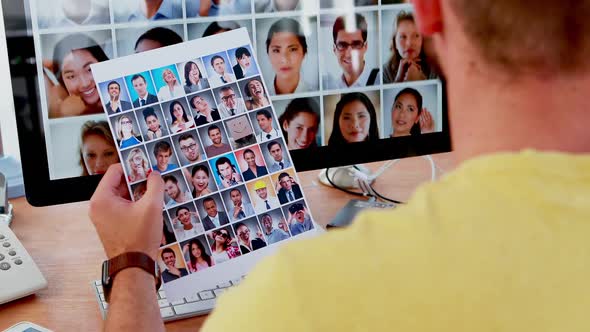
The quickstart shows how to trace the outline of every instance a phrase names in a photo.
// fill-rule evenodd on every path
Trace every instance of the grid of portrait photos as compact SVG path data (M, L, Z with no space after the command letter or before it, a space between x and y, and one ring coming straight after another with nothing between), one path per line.
M28 0L31 10L31 22L38 58L39 82L45 118L50 178L63 178L104 173L108 165L117 161L113 139L108 133L99 91L87 70L86 65L243 27L247 28L254 46L237 59L233 53L224 58L228 75L238 78L258 71L266 77L265 94L273 101L278 117L263 130L273 135L282 132L289 150L423 134L442 130L442 87L435 67L425 60L431 56L432 45L417 32L411 5L399 0L171 0L156 1L135 0ZM205 76L215 70L209 59L200 59L194 63ZM132 101L134 96L121 89L119 97L123 108ZM184 68L175 67L174 74L183 75ZM260 63L252 62L255 54Z
M152 171L161 173L165 186L165 194L163 202L163 232L158 260L164 284L203 271L310 231L315 227L300 184L281 133L273 135L263 133L260 128L277 119L254 57L250 57L250 69L241 76L230 70L239 63L231 60L241 53L252 54L252 46L247 44L208 54L202 54L202 42L176 46L148 58L138 55L121 61L140 62L142 70L130 72L115 77L96 74L108 67L115 73L126 63L122 62L92 68L117 146L133 200L139 200L147 190L147 178ZM203 41L217 45L240 32L249 43L246 29ZM157 58L160 64L168 59L168 54L183 54L172 63L153 67L151 59ZM127 97L122 99L112 108L113 90Z

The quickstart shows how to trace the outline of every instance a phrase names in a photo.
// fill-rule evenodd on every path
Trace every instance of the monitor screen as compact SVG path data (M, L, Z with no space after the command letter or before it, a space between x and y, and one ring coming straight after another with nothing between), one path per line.
M258 135L272 139L279 130L283 132L298 170L310 169L444 151L449 148L443 81L432 62L432 44L417 31L412 5L393 0L248 0L29 0L17 1L2 1L4 8L8 2L19 3L24 9L27 35L32 37L40 119L44 138L49 180L56 180L99 174L118 159L114 143L102 107L100 93L112 96L112 108L133 107L135 88L114 90L96 85L90 72L90 64L242 27L248 28L254 47L227 60L227 70L236 77L243 76L257 63L270 91L260 94L253 88L240 91L244 98L254 104L265 102L256 95L269 95L278 114L277 118L260 115L253 120ZM200 77L210 80L224 80L216 74L214 62L206 59L197 65L198 76L188 70L180 73L186 89ZM254 54L259 61L248 61ZM208 117L208 122L223 121ZM193 116L198 116L196 108L192 108ZM5 21L10 22L5 8Z

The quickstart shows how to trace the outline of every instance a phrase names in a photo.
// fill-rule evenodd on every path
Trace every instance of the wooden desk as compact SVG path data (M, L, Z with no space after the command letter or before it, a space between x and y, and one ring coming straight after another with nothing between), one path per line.
M102 318L90 283L100 278L100 264L105 258L101 244L87 215L88 202L38 208L31 207L23 197L12 201L15 209L15 217L12 228L37 263L48 282L48 288L35 295L0 306L0 331L24 319L39 324L55 331L100 331L102 327ZM382 194L405 202L419 184L430 180L430 164L420 157L401 160L381 176L374 185L375 189ZM300 173L301 183L305 189L315 221L323 225L327 224L334 216L353 196L324 186L317 181L318 171ZM202 316L165 324L168 331L194 330L201 326L206 316ZM451 153L432 156L443 171L450 171L455 164ZM375 170L383 163L368 164L370 169Z

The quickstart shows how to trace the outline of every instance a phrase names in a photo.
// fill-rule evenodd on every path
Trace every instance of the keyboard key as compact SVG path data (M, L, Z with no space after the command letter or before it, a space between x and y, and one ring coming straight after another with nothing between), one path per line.
M161 316L163 318L167 318L173 316L174 316L174 312L172 308L170 307L160 308Z
M12 250L11 250L7 253L11 256L15 256L16 255L16 251Z
M188 296L185 298L188 303L193 302L199 301L201 300L198 294L196 294Z
M166 295L164 291L159 291L158 294L160 299L166 299Z
M170 303L165 299L160 299L162 300L158 300L159 306L161 308L165 307L169 307L170 305Z
M108 309L108 303L106 302L102 302L102 305L105 311L106 310Z
M242 280L242 278L235 278L237 279L232 279L231 281L234 286L235 286L239 285Z
M202 298L200 299L206 300L214 298L216 296L210 291L202 291L204 292L200 292L199 295Z
M212 300L207 300L196 302L189 303L176 306L174 308L177 314L180 315L198 312L210 311L214 308L215 304L215 300L211 299Z
M103 294L104 292L103 287L101 286L97 286L99 287L96 287L99 294Z
M173 301L170 303L174 306L178 305L183 304L185 303L184 299L181 299L177 301Z
M102 286L102 284L101 280L95 280L94 284L97 286Z
M101 300L102 301L106 301L104 294L99 294L99 296Z
M216 286L219 288L224 288L231 287L232 285L228 280L227 282L220 283L220 284Z
M3 245L3 247L7 248L11 246L12 245L8 242L4 242Z
M0 270L4 270L5 271L10 269L11 265L9 263L5 262L1 263L0 264Z
M24 262L22 260L18 259L17 259L13 262L17 265L20 265Z
M217 289L213 290L213 291L216 297L218 297L226 290L224 289Z

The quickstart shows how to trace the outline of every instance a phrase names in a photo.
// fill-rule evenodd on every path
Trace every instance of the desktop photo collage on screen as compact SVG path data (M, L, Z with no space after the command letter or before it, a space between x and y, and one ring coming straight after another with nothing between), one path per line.
M184 61L98 82L98 89L115 143L118 148L133 200L139 200L147 190L147 178L151 172L158 171L163 177L165 193L163 203L163 233L158 261L161 265L163 282L168 282L222 263L314 229L313 222L284 140L280 131L264 132L266 128L276 126L276 117L250 45L244 45L224 51L188 59Z
M265 135L276 137L280 131L286 139L286 149L291 150L368 141L442 131L441 86L437 71L425 61L432 47L417 31L411 5L396 0L321 0L267 0L201 1L167 0L156 2L141 0L91 0L90 4L74 0L30 0L31 23L36 49L49 163L50 178L56 179L105 173L109 165L119 161L115 152L117 138L110 135L100 94L109 93L109 86L97 86L87 68L90 64L244 27L248 29L253 46L215 59L211 57L195 59L188 67L177 64L148 73L154 79L145 87L153 97L168 99L152 108L161 123L170 119L170 106L193 111L195 103L220 106L218 85L226 81L252 76L255 71L267 78L262 92L251 83L254 92L273 102L278 116L263 125ZM123 77L110 87L113 99L112 112L125 112L137 99L135 89L122 89L133 85L132 77ZM250 96L245 83L232 85L233 93L241 99L237 107L257 106L261 100ZM168 97L176 91L161 90L166 75L175 75L186 95L176 102ZM144 127L144 120L135 112L134 130L139 133ZM193 100L187 99L206 83L210 89ZM215 75L214 61L220 70L224 67L227 76ZM207 82L198 80L199 75L208 77ZM193 121L204 121L202 115Z

